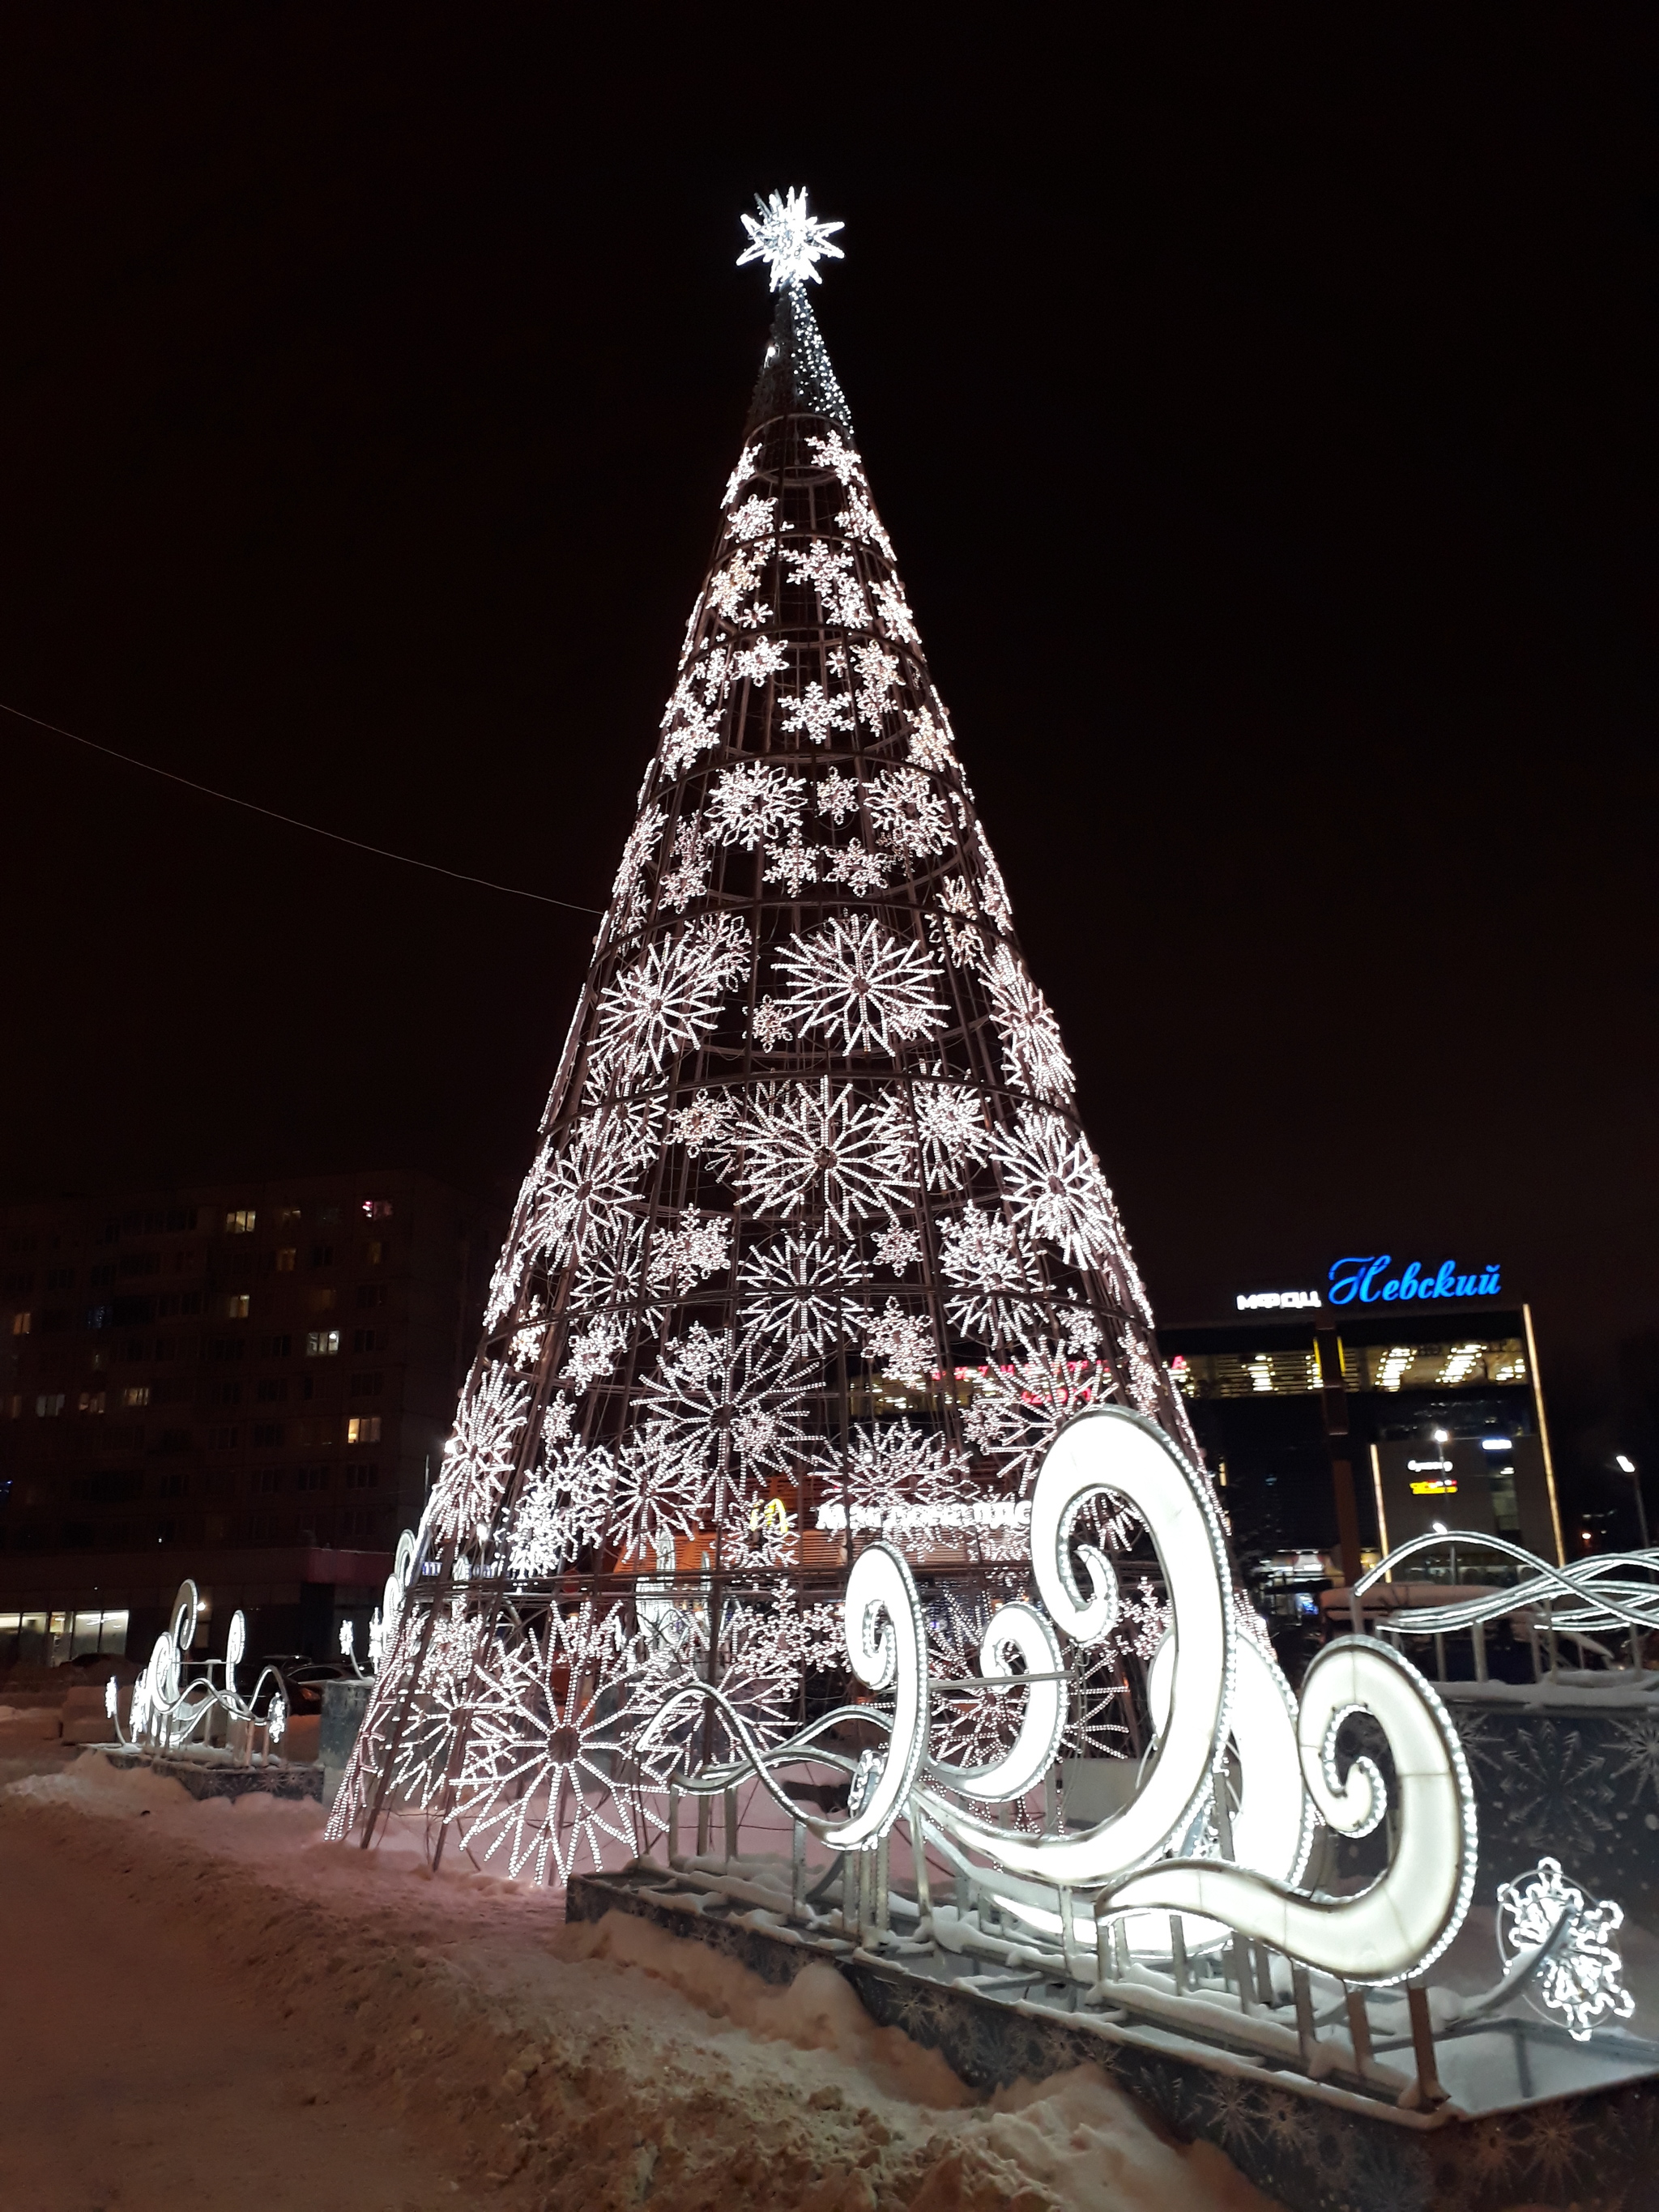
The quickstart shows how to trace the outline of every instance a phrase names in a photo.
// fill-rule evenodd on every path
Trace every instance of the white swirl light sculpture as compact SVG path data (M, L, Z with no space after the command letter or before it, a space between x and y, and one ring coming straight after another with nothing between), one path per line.
M856 1675L872 1691L891 1691L894 1700L888 1752L874 1766L874 1779L841 1826L823 1829L823 1842L836 1851L867 1848L884 1835L908 1805L928 1737L928 1696L925 1627L913 1580L902 1554L885 1542L876 1542L860 1553L849 1574L844 1603L844 1632L848 1660Z
M984 1802L1006 1802L1018 1798L1039 1784L1054 1761L1066 1722L1066 1682L1061 1656L1053 1629L1041 1613L1024 1603L1010 1602L994 1613L982 1637L978 1656L981 1676L1002 1680L1004 1687L1018 1686L1023 1679L1009 1675L1010 1654L1018 1656L1030 1680L1025 1690L1025 1707L1013 1742L999 1759L978 1767L963 1767L936 1760L928 1762L928 1778Z
M1070 1557L1069 1537L1080 1510L1092 1497L1106 1492L1129 1504L1146 1523L1163 1571L1173 1614L1174 1652L1170 1717L1132 1802L1089 1829L1070 1836L1019 1837L927 1796L927 1811L957 1841L972 1844L1012 1871L1073 1887L1098 1885L1158 1856L1187 1830L1207 1796L1231 1697L1235 1644L1224 1540L1206 1478L1188 1467L1155 1424L1126 1410L1085 1410L1060 1431L1044 1462L1033 1496L1031 1536L1033 1575L1050 1619L1072 1640L1087 1644L1109 1633L1117 1609L1115 1577L1104 1555L1091 1547L1082 1561L1092 1585L1087 1598L1078 1590Z
M1112 1886L1111 1909L1156 1909L1201 1914L1352 1983L1384 1986L1423 1970L1449 1946L1467 1913L1475 1874L1476 1817L1472 1790L1458 1738L1441 1702L1409 1662L1376 1638L1348 1637L1327 1647L1310 1665L1303 1686L1297 1730L1303 1780L1321 1818L1339 1834L1362 1836L1376 1826L1384 1809L1382 1777L1370 1759L1357 1759L1342 1781L1335 1767L1335 1741L1343 1720L1358 1711L1371 1714L1387 1735L1399 1788L1398 1833L1389 1868L1367 1891L1341 1899L1311 1896L1234 1864L1208 1860L1173 1861Z

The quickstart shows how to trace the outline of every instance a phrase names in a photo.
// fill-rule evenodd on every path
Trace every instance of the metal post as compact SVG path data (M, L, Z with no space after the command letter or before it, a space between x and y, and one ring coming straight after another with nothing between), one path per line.
M806 1876L805 1853L805 1826L800 1820L792 1822L792 1844L791 1847L792 1873L791 1899L792 1912L804 1911L805 1904Z
M1257 1992L1260 2001L1270 2010L1275 2006L1276 1999L1270 1954L1267 1944L1258 1940L1253 1945Z
M1241 2012L1248 2014L1254 2008L1251 1992L1252 1965L1248 1941L1242 1934L1234 1934L1230 1948L1233 1975L1237 1983Z
M681 1794L677 1788L670 1786L666 1842L668 1866L677 1869L680 1864L679 1844L679 1826Z
M1435 1647L1437 1679L1442 1684L1448 1680L1446 1661L1445 1641L1443 1632L1435 1632L1433 1638Z
M1420 2100L1425 2105L1445 2102L1448 2094L1438 2080L1427 1990L1422 1984L1411 1984L1407 1991L1417 2076L1417 2086Z
M1103 1984L1115 1978L1111 1928L1108 1920L1097 1915L1096 1922L1096 1953L1097 1979Z
M736 1859L738 1856L738 1819L737 1793L735 1789L729 1789L724 1792L724 1814L726 1855L728 1862Z
M1115 1918L1111 1923L1112 1945L1115 1977L1120 1979L1127 1977L1129 1961L1126 1923L1121 1918Z
M1043 1777L1043 1833L1054 1834L1057 1828L1057 1789L1055 1774L1052 1765Z
M843 1853L842 1858L842 1917L843 1934L851 1934L856 1923L859 1852L849 1850Z
M1486 1682L1489 1678L1484 1623L1478 1620L1471 1624L1471 1631L1474 1664L1475 1680L1479 1682Z
M1172 1972L1176 1993L1186 1994L1188 1984L1188 1972L1184 1936L1184 1923L1181 1914L1172 1914L1169 1917L1172 1960Z
M875 1886L873 1923L878 1932L884 1935L890 1927L890 1832L881 1834L873 1854L874 1863L872 1870Z
M699 1795L697 1800L697 1813L696 1838L696 1855L699 1859L708 1855L709 1846L710 1802L708 1795Z
M931 1888L926 1857L926 1833L920 1812L913 1796L910 1806L909 1826L920 1918L919 1935L930 1935L932 1910Z
M1314 2020L1310 1978L1306 1967L1293 1960L1291 1972L1292 1991L1300 2055L1304 2071L1313 2074L1316 2063L1317 2038Z
M1363 1990L1345 1987L1345 2002L1351 2040L1354 2054L1356 2070L1363 2078L1371 2069L1373 2060L1369 2021Z

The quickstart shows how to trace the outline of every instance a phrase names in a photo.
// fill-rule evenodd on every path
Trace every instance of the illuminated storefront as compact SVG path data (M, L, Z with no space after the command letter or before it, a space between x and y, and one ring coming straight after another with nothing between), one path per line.
M1561 1556L1550 1445L1530 1310L1475 1286L1501 1284L1501 1269L1376 1255L1335 1261L1321 1285L1298 1291L1240 1291L1227 1321L1160 1329L1160 1347L1184 1394L1211 1466L1224 1468L1228 1506L1240 1551L1259 1554L1307 1546L1331 1552L1339 1539L1317 1333L1334 1332L1340 1353L1350 1458L1363 1544L1384 1549L1443 1524L1507 1535L1545 1558Z

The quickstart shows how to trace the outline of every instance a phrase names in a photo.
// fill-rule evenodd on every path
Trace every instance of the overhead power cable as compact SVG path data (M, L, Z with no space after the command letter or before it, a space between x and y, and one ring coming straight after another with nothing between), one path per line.
M85 748L208 797L355 849L478 887L590 916L599 916L604 910L487 879L368 843L207 786L70 731L0 701L1 711Z

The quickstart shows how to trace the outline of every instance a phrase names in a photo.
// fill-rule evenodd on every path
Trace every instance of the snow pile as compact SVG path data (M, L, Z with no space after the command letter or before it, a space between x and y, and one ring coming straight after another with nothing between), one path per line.
M1091 2212L1266 2212L1267 2203L1215 2149L1171 2145L1092 2067L984 2100L963 2086L939 2056L871 2021L841 1976L815 1963L786 1989L769 1985L732 1960L625 1915L565 1926L561 1901L449 1860L434 1880L410 1838L371 1853L324 1842L319 1808L260 1796L199 1802L144 1769L118 1772L92 1753L57 1771L24 1777L0 1792L0 1843L11 1880L27 1853L56 1911L117 1905L167 1961L169 2011L242 2006L278 2039L294 2087L283 2122L284 2158L301 2158L311 2127L410 2156L432 2181L432 2203L486 2202L530 2212L619 2212L623 2206L800 2209L800 2212L1039 2212L1067 2206ZM128 2172L121 2212L173 2203ZM197 2153L197 2196L216 2205L242 2202L206 2177ZM167 2116L156 2111L153 2132L165 2147ZM333 2191L302 2199L333 2212Z

